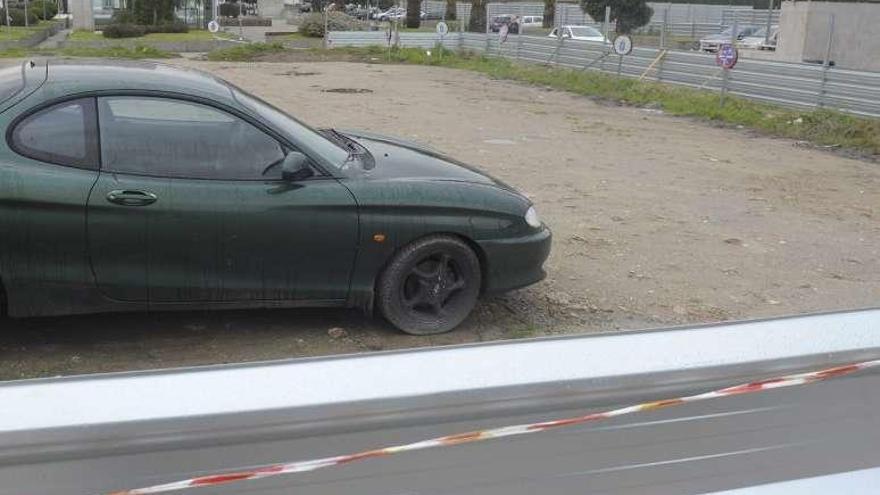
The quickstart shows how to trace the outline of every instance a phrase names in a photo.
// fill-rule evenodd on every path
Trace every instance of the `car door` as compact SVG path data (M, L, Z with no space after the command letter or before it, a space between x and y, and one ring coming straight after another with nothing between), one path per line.
M356 249L357 213L351 193L332 177L320 176L294 183L282 180L280 163L287 149L280 142L250 122L221 109L197 102L151 96L98 97L98 107L102 168L88 203L90 254L98 287L110 298L128 301L148 300L151 304L198 301L218 302L268 300L338 300L346 297Z
M98 175L95 105L92 97L62 101L16 115L11 110L0 117L0 125L11 125L7 141L9 148L0 150L0 269L8 294L11 313L17 316L76 312L87 302L87 291L94 286L87 255L85 225L87 197Z

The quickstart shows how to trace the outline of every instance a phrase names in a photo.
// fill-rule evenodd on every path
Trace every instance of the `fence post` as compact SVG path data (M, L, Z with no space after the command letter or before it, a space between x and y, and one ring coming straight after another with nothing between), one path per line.
M664 11L662 24L661 28L661 32L660 51L666 50L666 44L667 46L666 38L668 26L668 22L669 12L670 7L669 4ZM665 64L665 56L659 62L656 74L656 79L658 82L662 80L663 69Z
M722 68L723 72L723 75L719 106L723 108L726 93L728 89L730 73L730 69L726 68ZM737 37L738 24L737 19L735 16L730 39L731 45L734 45ZM722 48L719 46L719 50Z
M490 52L490 46L489 25L490 21L489 4L490 3L486 2L485 7L485 26L484 30L485 42L485 54L488 56Z
M599 68L600 71L605 72L605 59L610 52L610 48L608 44L609 39L610 19L611 13L611 9L610 5L605 7L603 30L603 36L605 40L603 43L603 53L600 67Z
M328 20L327 15L326 8L324 8L322 13L323 19L324 31L324 35L322 41L322 48L326 50L328 47L329 34L328 27ZM238 17L241 19L241 16Z
M660 46L661 50L666 48L666 44L667 28L669 8L668 6L664 11L663 16L660 35Z
M817 106L823 109L826 92L827 76L830 65L830 60L833 42L834 26L834 13L829 14L829 25L828 36L824 58L819 95Z
M773 4L774 6L773 0L769 0L767 16L766 25L766 30L764 42L766 46L769 43L770 33L772 22Z

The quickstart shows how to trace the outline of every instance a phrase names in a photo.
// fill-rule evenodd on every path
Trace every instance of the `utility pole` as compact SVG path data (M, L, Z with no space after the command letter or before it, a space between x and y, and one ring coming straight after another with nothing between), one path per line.
M773 10L774 0L769 0L767 17L766 24L766 30L764 44L765 46L769 45L770 34L772 23L772 16Z

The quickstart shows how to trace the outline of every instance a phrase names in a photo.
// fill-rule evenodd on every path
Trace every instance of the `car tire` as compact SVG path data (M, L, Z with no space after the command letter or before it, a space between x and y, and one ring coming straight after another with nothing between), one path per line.
M453 330L470 314L479 296L482 283L480 261L472 249L461 240L448 236L431 236L413 242L396 253L380 276L377 285L377 305L380 312L390 323L405 333L416 335L430 335L443 333Z

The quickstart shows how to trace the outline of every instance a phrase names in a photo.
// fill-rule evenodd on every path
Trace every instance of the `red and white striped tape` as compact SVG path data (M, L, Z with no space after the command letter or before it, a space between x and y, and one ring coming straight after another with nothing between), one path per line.
M383 457L406 452L471 443L493 439L540 432L555 428L602 420L633 413L648 411L694 402L742 394L761 392L772 389L802 385L837 377L880 365L880 359L748 383L694 395L638 404L612 410L552 421L517 425L464 433L334 457L269 465L240 471L205 476L164 484L115 492L110 495L140 495L162 493L198 487L216 486L239 481L265 478L287 474L308 472L333 466L339 466L378 457Z

